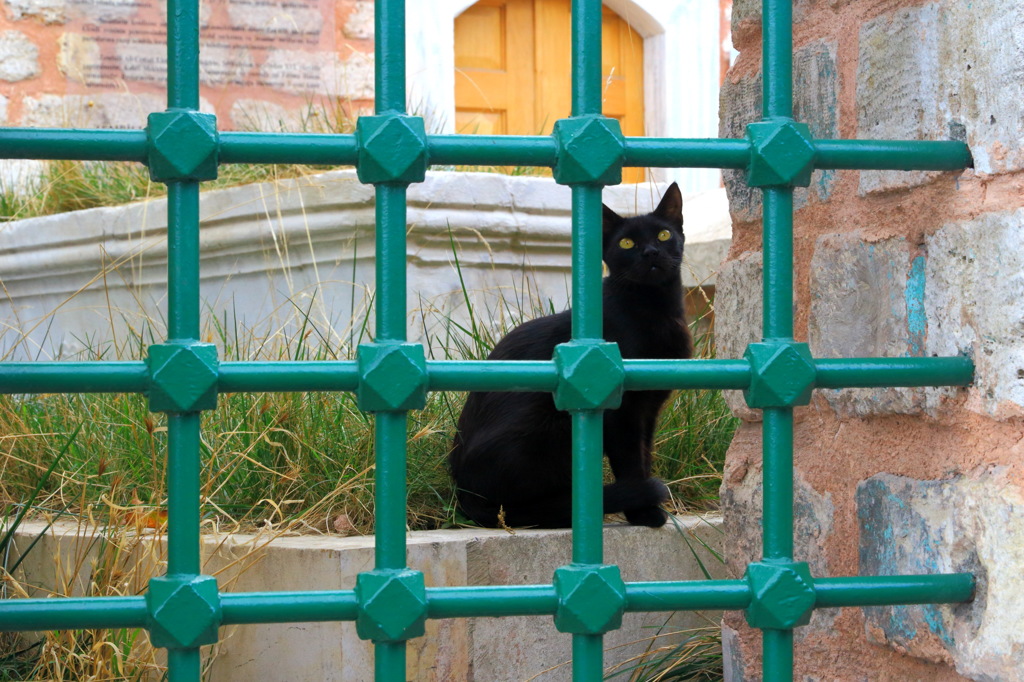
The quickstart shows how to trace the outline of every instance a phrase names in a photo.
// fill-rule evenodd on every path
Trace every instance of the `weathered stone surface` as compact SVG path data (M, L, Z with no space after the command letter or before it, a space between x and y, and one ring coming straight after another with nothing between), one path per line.
M762 471L759 467L749 469L742 482L723 488L721 500L725 534L729 542L728 565L732 574L741 576L748 563L760 561L762 557L762 538L761 521L763 517ZM808 485L797 470L794 481L794 514L795 560L808 562L813 577L826 577L830 575L827 555L823 546L833 530L834 507L830 493L821 494ZM830 628L837 614L835 610L815 610L809 624L796 630L798 640L810 632L822 632Z
M928 322L927 352L940 355L970 354L975 363L975 382L969 393L968 407L1001 420L1024 415L1024 307L1021 303L1024 299L1024 210L985 213L970 221L946 225L926 239L927 259L925 309Z
M1024 107L1024 3L995 0L974 0L968 3L957 0L944 0L939 11L940 41L938 53L938 70L941 75L938 109L943 119L964 125L977 170L986 174L1024 169L1024 147L1020 139Z
M810 271L811 306L808 328L808 338L813 356L825 358L924 356L927 327L924 304L926 293L925 257L912 254L906 240L901 237L870 243L864 241L857 232L823 236L817 240ZM858 417L896 413L934 413L953 389L913 388L880 388L876 389L823 389L819 391L840 416Z
M64 23L67 0L7 0L4 4L11 19L18 20L31 17L41 19L47 23Z
M0 33L0 80L14 82L28 79L37 76L41 73L38 48L23 32L11 30Z
M919 480L887 474L876 475L859 484L856 496L860 526L860 574L867 575L929 574L949 572L971 572L979 582L974 602L964 605L927 605L864 608L868 638L929 661L953 663L959 673L975 680L1024 681L1024 636L1020 627L1020 614L1024 612L1024 586L1019 566L1024 565L1024 498L1020 489L1006 482L1004 471L991 470L941 481Z
M214 86L250 85L253 83L247 79L255 66L255 61L250 50L242 46L224 47L203 46L200 55L200 79L203 84Z
M119 72L124 79L142 83L161 84L165 82L167 73L166 44L162 42L148 42L126 41L117 44L114 58L102 61L102 67L108 79ZM201 77L203 77L203 66L209 65L209 58L204 48L200 53Z
M374 3L369 0L362 0L355 3L355 8L348 17L342 31L347 38L358 39L374 39Z
M864 23L860 29L857 81L858 137L864 139L917 140L946 139L949 135L948 121L936 105L944 78L939 63L939 5L934 3L919 7L905 8ZM859 191L863 194L919 185L937 176L936 172L916 171L861 171Z
M763 268L761 252L750 252L724 264L718 274L715 302L716 329L715 338L717 357L723 359L742 359L748 345L760 341L762 337L763 286L762 279ZM722 391L726 401L736 416L747 421L761 421L761 411L749 408L740 390Z
M57 57L57 64L60 71L69 80L88 85L95 85L102 82L102 66L100 45L96 41L82 34L73 32L66 32L60 37L58 43L59 49Z
M37 98L28 97L23 100L24 108L21 121L23 126L42 127L69 127L135 129L145 127L148 112L164 110L166 103L162 97L152 94L103 93L91 96L79 95L60 96L56 95L42 95Z
M341 60L334 54L288 50L274 50L269 53L259 70L261 80L272 87L295 94L326 93L332 95L342 95L356 99L372 99L374 90L373 56L354 51L347 59Z
M232 26L252 29L257 32L275 34L294 34L319 35L324 25L324 19L317 0L227 0L227 10Z
M794 55L794 119L809 125L813 138L831 139L838 136L838 81L834 43L816 42L797 50ZM727 79L722 88L721 99L722 111L720 133L723 137L743 138L746 124L761 120L762 82L759 74L734 83ZM723 176L734 215L741 221L756 220L761 214L761 192L746 185L746 171L725 169ZM795 188L794 204L797 209L813 200L827 200L831 195L835 178L835 170L818 170L812 174L810 187Z

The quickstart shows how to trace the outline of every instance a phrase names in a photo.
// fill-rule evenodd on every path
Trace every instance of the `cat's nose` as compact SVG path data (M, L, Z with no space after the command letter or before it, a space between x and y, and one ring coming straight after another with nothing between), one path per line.
M658 255L658 248L652 245L646 245L641 254L646 258L650 258L654 257Z

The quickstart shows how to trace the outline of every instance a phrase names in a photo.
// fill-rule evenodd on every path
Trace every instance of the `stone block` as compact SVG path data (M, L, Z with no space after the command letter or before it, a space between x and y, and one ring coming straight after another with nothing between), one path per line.
M27 18L33 18L40 19L47 24L62 23L66 22L66 14L67 0L6 0L5 4L8 16L15 21Z
M166 106L165 98L155 94L104 93L92 95L41 95L37 97L26 97L23 101L23 111L20 124L27 127L55 127L141 129L145 127L150 112L163 110Z
M731 574L738 577L744 574L749 564L760 561L762 557L761 523L763 516L762 470L759 465L748 470L742 481L723 486L721 500L725 536L729 538L728 565ZM833 531L835 511L831 493L820 493L808 484L797 470L794 481L794 514L795 560L808 563L812 577L827 577L831 575L825 545ZM835 609L813 611L809 624L794 631L797 642L812 633L822 634L830 631L838 613ZM736 656L741 653L737 645Z
M749 252L723 264L718 275L715 300L716 354L719 359L742 359L749 344L759 342L762 337L762 320L763 302L761 293L763 288L762 279L763 268L761 252ZM722 392L734 415L747 421L761 421L761 411L748 407L741 391L731 390Z
M1024 305L1024 209L981 214L972 220L946 225L925 239L927 258L924 304L928 327L926 349L929 355L969 354L975 362L975 381L969 392L968 408L998 419L1024 416Z
M865 22L860 29L857 80L858 137L864 139L917 140L941 140L949 137L948 119L937 105L944 79L939 59L939 4L933 3L919 7L907 8ZM937 177L938 172L920 171L861 171L859 189L861 194L917 186Z
M0 33L0 81L15 82L35 77L41 73L38 48L23 32L11 30Z
M319 35L324 25L324 17L318 2L287 0L262 0L255 2L248 0L227 0L226 5L229 18L232 26L251 30L262 33L279 34L314 34Z
M834 43L814 42L794 52L794 118L809 126L812 138L829 139L838 137L838 73L836 63L836 47ZM729 79L722 85L720 134L724 137L743 138L746 124L761 120L762 92L762 80L759 74L733 82ZM747 186L743 170L723 170L723 176L733 214L739 221L751 221L759 218L761 213L761 191ZM825 201L832 195L835 179L835 170L816 170L812 174L809 188L797 187L794 194L794 206L799 209L811 201Z
M935 482L880 473L860 483L856 496L860 533L860 575L930 574L956 572L973 572L979 584L972 603L960 605L881 606L864 608L868 638L924 660L953 664L961 675L976 680L1024 681L1024 635L1019 625L1024 608L1024 495L1019 487L1008 482L1004 470L990 470Z
M345 37L352 39L357 39L372 40L375 34L374 17L374 2L367 0L360 0L355 3L354 8L347 18L343 28L343 33Z
M58 43L59 49L57 57L57 64L60 71L67 79L87 85L97 85L103 81L101 66L101 50L98 42L80 33L68 32L60 36Z
M974 158L976 171L984 173L1010 172L1024 168L1024 151L1020 142L1021 120L1024 114L1024 31L1024 4L1017 2L1001 2L997 0L973 0L969 3L953 0L944 0L939 10L938 72L941 76L941 87L938 93L938 111L941 117L939 135L944 132L943 126L958 124L966 128L966 139ZM935 100L923 100L931 107Z
M345 59L341 59L334 53L309 52L297 50L278 49L270 51L259 69L260 81L270 87L298 95L324 94L348 97L356 100L373 98L374 88L374 63L372 55L353 52Z
M869 243L857 233L824 235L817 240L810 271L811 307L808 323L808 339L814 358L839 358L924 356L927 327L924 305L926 296L924 256L914 255L905 239L900 237ZM859 417L897 413L934 415L944 399L956 391L951 388L851 388L818 390L841 417Z

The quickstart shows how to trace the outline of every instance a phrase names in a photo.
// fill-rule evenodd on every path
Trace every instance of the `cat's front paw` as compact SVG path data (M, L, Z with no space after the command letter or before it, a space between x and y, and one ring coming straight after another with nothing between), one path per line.
M667 513L659 507L649 507L645 508L626 510L624 513L627 520L631 525L645 526L653 528L661 528L667 521L668 517Z

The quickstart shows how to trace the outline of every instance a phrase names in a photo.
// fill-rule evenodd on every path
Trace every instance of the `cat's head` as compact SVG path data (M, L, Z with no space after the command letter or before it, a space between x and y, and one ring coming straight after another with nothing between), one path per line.
M661 285L679 277L685 239L683 231L682 198L677 184L673 183L666 191L656 209L649 214L624 218L607 207L603 206L603 257L612 279L629 281L640 284Z

